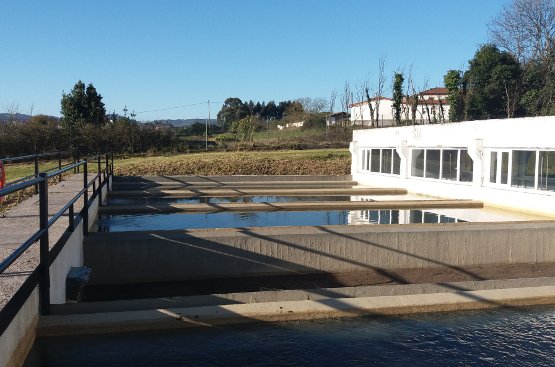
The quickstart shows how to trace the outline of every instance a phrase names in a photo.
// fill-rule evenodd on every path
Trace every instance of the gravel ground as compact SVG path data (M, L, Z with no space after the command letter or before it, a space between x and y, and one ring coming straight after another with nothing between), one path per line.
M0 261L4 260L18 247L36 232L39 226L39 204L37 194L4 213L0 220ZM39 257L38 242L33 245L4 272L0 276L0 309L4 307L28 276L38 265ZM49 186L49 216L54 215L59 210L82 189L83 181L83 176L79 174L70 176L64 181L55 185ZM49 238L50 248L52 248L68 226L67 211L64 216L54 223L49 232ZM79 212L83 206L82 198L75 205L75 213ZM91 187L89 194L93 193ZM95 175L90 175L91 179Z

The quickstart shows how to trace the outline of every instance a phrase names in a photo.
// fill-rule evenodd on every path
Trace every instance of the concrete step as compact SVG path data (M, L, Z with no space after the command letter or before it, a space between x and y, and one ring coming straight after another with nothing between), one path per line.
M352 210L407 209L411 209L472 208L483 208L483 203L478 201L466 200L388 200L386 201L343 201L295 202L273 203L223 203L217 204L213 203L209 204L201 203L196 204L164 203L135 204L131 205L113 205L101 207L98 212L101 214L134 214L157 213L175 213L179 212L186 213L198 212L203 213L227 211L249 212L270 211L304 211L327 210Z
M331 188L336 187L340 188L345 187L349 188L357 185L357 181L318 181L296 182L266 181L252 181L250 182L209 182L187 183L165 182L129 182L115 183L113 186L114 190L137 190L141 189L149 191L183 189L198 189L221 188L279 188L283 187L294 188Z
M144 310L44 316L40 318L37 330L37 337L69 335L116 333L145 330L205 327L254 322L273 322L338 317L348 317L364 315L394 315L427 312L438 312L483 309L487 308L555 304L555 286L538 283L531 286L504 287L473 290L462 289L456 290L431 289L431 293L402 294L396 295L357 297L347 297L251 303L241 303L193 307L164 307Z
M555 277L540 277L536 278L498 279L434 283L411 284L369 285L346 287L300 289L271 289L249 292L242 292L173 297L161 297L137 299L73 303L52 305L51 310L53 315L88 314L97 313L133 311L166 308L176 308L255 303L310 300L317 301L328 299L345 298L352 298L425 294L512 288L548 286L555 286Z
M265 196L269 195L290 196L341 196L346 195L350 196L365 195L403 195L407 194L407 190L399 188L324 188L319 189L297 188L291 188L259 189L255 188L227 189L209 189L194 189L186 190L182 189L174 190L139 190L117 191L110 191L109 196L114 198L123 197L154 197L183 198L203 196L235 197L246 196Z

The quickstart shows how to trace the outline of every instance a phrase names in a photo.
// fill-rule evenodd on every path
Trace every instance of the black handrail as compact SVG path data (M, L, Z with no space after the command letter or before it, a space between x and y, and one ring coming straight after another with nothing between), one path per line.
M56 152L40 153L28 155L12 157L8 157L0 158L0 161L5 162L11 162L9 163L24 161L29 161L38 158L46 157L64 154L67 154L67 152L59 151Z
M88 190L93 185L92 201L98 194L101 201L103 184L108 184L113 172L113 157L111 165L109 161L107 154L104 169L100 168L102 161L101 156L94 157L97 161L99 172L89 180L87 172L87 160L82 161L71 164L52 173L46 172L39 173L38 177L0 189L0 197L34 186L39 186L39 214L40 224L39 229L0 263L0 275L36 242L40 240L40 261L37 269L40 275L38 280L40 300L40 310L42 314L48 314L50 306L49 275L49 266L50 262L48 238L49 228L69 209L69 220L68 231L74 231L74 204L83 196L84 203L81 215L83 222L83 235L88 234L88 215L89 203ZM48 220L48 180L53 177L60 176L64 173L83 165L83 189L71 199ZM96 184L97 178L99 181L98 188Z

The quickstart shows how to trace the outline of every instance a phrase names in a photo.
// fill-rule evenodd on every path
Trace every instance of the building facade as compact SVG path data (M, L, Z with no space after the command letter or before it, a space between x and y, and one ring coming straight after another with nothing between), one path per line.
M413 109L416 122L420 124L427 124L449 122L449 105L447 102L447 89L443 88L433 88L422 92L414 96L405 97L401 104L401 120L408 121L412 121L413 113ZM371 126L372 115L373 110L375 124L379 127L391 126L395 126L395 110L393 106L393 99L380 96L367 101L358 102L351 104L351 124L355 126ZM375 112L379 103L379 112Z
M354 179L363 185L407 188L409 192L437 197L481 200L487 205L546 215L555 215L555 137L555 116L543 117L477 121L432 125L420 125L379 129L354 130L350 148L352 159L351 171Z

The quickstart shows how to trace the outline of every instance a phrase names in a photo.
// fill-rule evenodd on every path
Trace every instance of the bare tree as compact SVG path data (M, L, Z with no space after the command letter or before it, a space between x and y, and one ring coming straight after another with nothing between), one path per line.
M404 102L402 105L402 110L405 117L405 121L407 121L407 122L411 120L411 116L412 100L411 95L414 91L413 76L413 69L412 64L409 68L407 75L406 94L405 92ZM414 125L414 121L413 119L413 123Z
M17 120L17 116L19 112L19 104L16 102L8 102L10 103L5 103L3 106L4 111L8 114L9 118L9 122L13 123Z
M378 80L376 94L375 108L376 118L376 126L380 125L379 124L379 120L380 116L379 112L380 106L380 101L384 93L384 87L386 78L384 70L385 66L386 56L382 55L379 59L378 66Z
M333 89L330 95L329 104L329 117L333 116L334 112L335 105L337 97L337 90L335 89ZM328 141L328 133L329 123L330 122L326 121L326 141Z
M343 94L341 96L341 100L343 111L347 112L348 114L352 104L352 92L350 84L347 80L345 82L343 90Z
M501 13L489 23L488 28L492 41L500 47L505 49L512 53L519 61L525 62L531 59L538 59L545 61L550 56L548 51L554 47L555 37L555 0L513 0L503 7Z
M425 115L429 124L431 124L432 123L430 110L429 103L428 99L423 95L423 92L427 90L429 81L426 79L423 85L423 86L418 93L419 97L420 96L419 100L422 101L423 105L423 115ZM424 119L424 116L422 116L422 119Z

